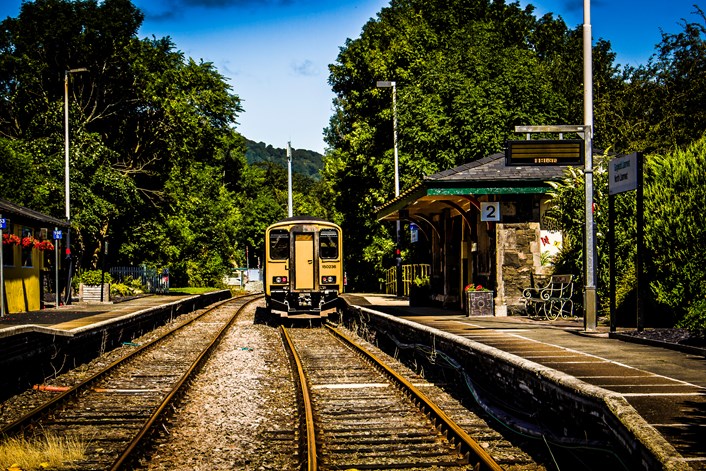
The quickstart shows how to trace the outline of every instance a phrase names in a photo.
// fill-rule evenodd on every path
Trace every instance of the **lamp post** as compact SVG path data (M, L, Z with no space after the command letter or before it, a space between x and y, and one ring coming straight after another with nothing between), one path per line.
M287 146L288 175L288 217L292 218L293 214L293 209L292 186L292 155L291 142L288 141Z
M72 272L71 240L70 236L71 232L70 221L70 183L69 160L69 109L68 92L69 74L76 73L87 72L88 68L74 68L65 71L64 80L64 116L65 138L65 214L68 226L67 231L66 246L65 250L68 263L67 270L67 278L65 304L71 304L71 293L70 295Z
M375 85L379 88L392 88L393 120L393 140L394 162L394 173L395 197L397 198L400 194L399 171L399 164L397 138L397 122L396 99L396 81L377 81ZM400 219L398 218L396 222L396 247L395 252L396 260L397 296L403 296L402 261L400 247Z
M597 327L597 304L596 281L595 250L595 233L593 209L593 162L592 158L593 146L592 140L593 132L593 83L592 60L592 32L590 16L590 0L584 0L583 50L584 68L583 66L584 88L585 164L584 168L585 178L585 239L585 278L584 305L585 309L584 326L585 331L595 331Z

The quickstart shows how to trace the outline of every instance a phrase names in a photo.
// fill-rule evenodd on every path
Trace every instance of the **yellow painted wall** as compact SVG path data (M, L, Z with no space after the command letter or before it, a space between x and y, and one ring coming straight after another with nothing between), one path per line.
M16 266L12 267L4 266L4 277L6 304L8 314L39 310L41 307L39 279L39 273L43 260L42 252L33 248L33 267L24 267ZM20 261L21 249L14 246L16 263Z

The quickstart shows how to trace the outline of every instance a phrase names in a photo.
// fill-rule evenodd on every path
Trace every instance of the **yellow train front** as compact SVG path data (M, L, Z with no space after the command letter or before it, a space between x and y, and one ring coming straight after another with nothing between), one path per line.
M264 278L266 301L271 313L282 318L325 318L336 310L339 293L343 291L342 229L337 225L322 219L306 216L295 216L283 220L269 226L266 231L265 268Z

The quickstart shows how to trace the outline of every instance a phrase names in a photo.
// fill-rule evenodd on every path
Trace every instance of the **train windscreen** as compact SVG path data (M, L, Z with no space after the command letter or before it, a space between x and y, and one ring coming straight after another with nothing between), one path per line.
M271 260L285 260L289 258L290 250L289 232L284 229L275 229L270 232L270 238L269 242L270 246L269 254Z
M322 229L319 234L319 257L322 259L337 259L339 252L339 232L335 229Z

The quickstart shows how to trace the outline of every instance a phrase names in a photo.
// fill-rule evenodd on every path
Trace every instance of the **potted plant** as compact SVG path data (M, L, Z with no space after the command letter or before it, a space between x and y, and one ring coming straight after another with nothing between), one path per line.
M494 316L494 306L493 291L485 288L481 285L468 284L464 289L466 299L465 300L465 311L467 316Z
M77 278L79 286L79 300L87 302L101 302L101 289L103 294L102 298L103 302L109 302L110 298L110 284L112 280L111 275L100 270L88 270L81 273Z
M21 241L21 239L15 234L3 234L2 239L2 244L11 246L16 245L20 245Z
M424 306L429 304L431 299L431 293L430 280L428 276L418 276L413 279L410 287L409 302L410 306Z
M44 240L40 242L36 242L34 247L41 251L53 251L55 247L54 246L51 241L47 240Z

